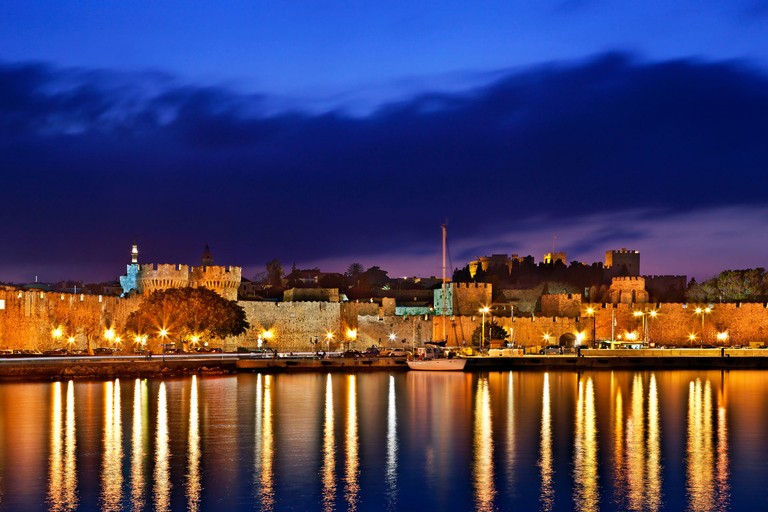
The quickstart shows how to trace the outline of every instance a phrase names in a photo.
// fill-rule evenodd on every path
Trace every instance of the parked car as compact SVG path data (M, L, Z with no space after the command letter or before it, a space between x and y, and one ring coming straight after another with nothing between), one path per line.
M557 345L552 345L545 347L539 351L540 356L541 355L561 355L563 352L561 347Z
M379 356L380 352L378 348L374 347L370 347L363 352L363 356Z
M395 348L395 349L386 350L381 353L382 356L393 357L406 357L410 355L410 352L409 352L404 349L399 348Z
M344 352L343 351L342 357L345 358L358 358L362 357L362 355L360 351L356 350L348 350Z
M64 349L59 348L61 349L56 349L45 351L44 350L43 355L50 356L60 356L67 355L67 351Z

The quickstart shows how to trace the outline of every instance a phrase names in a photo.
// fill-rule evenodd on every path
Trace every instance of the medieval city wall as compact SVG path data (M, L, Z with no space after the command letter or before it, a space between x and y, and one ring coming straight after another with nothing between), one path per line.
M341 304L330 302L289 302L239 301L238 303L245 311L250 327L244 335L227 338L223 344L224 351L236 351L237 347L256 348L258 337L266 331L272 331L273 337L265 347L285 351L310 351L313 347L309 340L317 336L319 341L326 341L328 333L332 333L336 348L344 333L340 330ZM317 348L321 348L322 342Z
M111 345L103 337L106 330L113 327L116 333L124 332L125 320L131 312L138 308L140 301L138 297L124 298L108 296L7 289L0 291L0 348L49 350L68 346L68 337L74 337L75 339L70 348L83 350L87 348L87 335L91 336L93 348ZM62 337L56 340L52 334L57 327L62 329Z
M422 345L425 341L433 341L432 323L431 319L424 319L423 315L400 316L390 315L364 315L358 317L358 339L353 348L363 349L375 345L380 345L384 347L403 348L409 350L413 347ZM394 333L394 341L389 339Z
M454 312L463 315L470 315L477 311L482 307L491 305L492 299L492 285L489 283L453 283L454 305Z
M541 295L541 310L542 316L554 316L577 317L581 315L582 303L580 294L551 294L551 295Z

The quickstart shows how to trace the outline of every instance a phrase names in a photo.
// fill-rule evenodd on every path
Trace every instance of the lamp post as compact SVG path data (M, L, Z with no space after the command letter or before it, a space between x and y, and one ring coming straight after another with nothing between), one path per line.
M159 334L161 338L161 354L162 360L164 363L164 358L165 342L168 334L167 330L163 328L159 333Z
M592 316L593 320L593 341L592 348L596 348L596 310L591 307L586 310L587 314Z
M389 335L390 345L390 350L391 350L395 339L395 335L396 334L392 333Z
M328 332L326 336L327 340L327 352L330 352L330 343L333 337L333 333L332 332Z
M481 353L482 355L484 349L485 331L484 324L485 326L485 314L489 312L489 308L487 306L482 308L481 307L480 311L482 314L481 340Z
M704 308L700 307L695 310L695 313L701 315L702 324L701 331L701 345L703 348L703 341L705 337L704 329L704 325L705 315L709 313L711 313L712 309L708 307Z
M110 328L105 331L104 336L107 340L109 345L112 345L112 342L115 336L114 330Z
M348 341L348 349L351 349L351 343L353 343L356 339L357 333L356 329L352 329L348 328L346 333L346 337Z
M657 313L654 309L649 311L634 311L634 316L638 317L642 317L643 337L643 343L646 345L650 342L648 332L649 325L648 316L655 319Z
M58 345L58 341L61 337L63 333L62 332L61 328L57 327L52 332L52 336L56 341L56 345Z

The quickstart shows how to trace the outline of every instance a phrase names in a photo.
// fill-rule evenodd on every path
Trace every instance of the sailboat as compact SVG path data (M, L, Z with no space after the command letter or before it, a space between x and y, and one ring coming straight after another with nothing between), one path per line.
M443 324L442 329L444 340L424 343L428 346L418 348L418 359L410 360L406 362L411 370L432 371L462 371L466 364L466 359L452 357L452 353L444 348L446 344L447 338L445 322L446 322L446 247L447 227L444 223L442 226L442 253L443 259L442 272L442 310Z

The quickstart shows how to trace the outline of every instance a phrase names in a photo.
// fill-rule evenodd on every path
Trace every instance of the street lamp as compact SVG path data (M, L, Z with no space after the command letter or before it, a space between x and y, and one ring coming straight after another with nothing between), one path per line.
M348 348L351 348L351 343L355 341L356 339L357 334L357 330L355 329L348 328L346 332L346 336L349 341L350 345Z
M657 310L652 310L648 311L634 311L633 313L635 317L642 317L643 336L643 340L644 344L648 344L649 340L648 331L649 326L648 317L655 318L657 314Z
M106 330L104 336L108 341L111 346L112 343L113 338L114 340L115 334L114 330L110 328Z
M56 344L58 345L58 341L61 337L62 335L62 331L60 327L56 327L52 332L52 337L56 340Z
M162 360L164 363L164 357L165 343L168 332L165 328L162 328L159 334L162 340L161 347L161 354Z
M333 332L329 332L326 334L327 342L328 352L330 352L330 343L333 338Z
M481 336L482 334L481 343L481 355L484 349L485 331L484 324L485 326L485 314L489 312L489 308L487 306L482 308L481 307L480 311L482 314L482 321Z
M696 336L696 335L692 333L690 335L689 333L689 338L690 344L692 347L694 340L695 342Z
M711 313L712 309L708 307L704 308L700 307L695 310L695 313L701 315L702 324L701 333L701 344L703 347L703 341L705 337L704 329L704 325L705 315Z
M390 348L391 350L395 339L395 335L396 334L392 333L389 336L390 344Z

